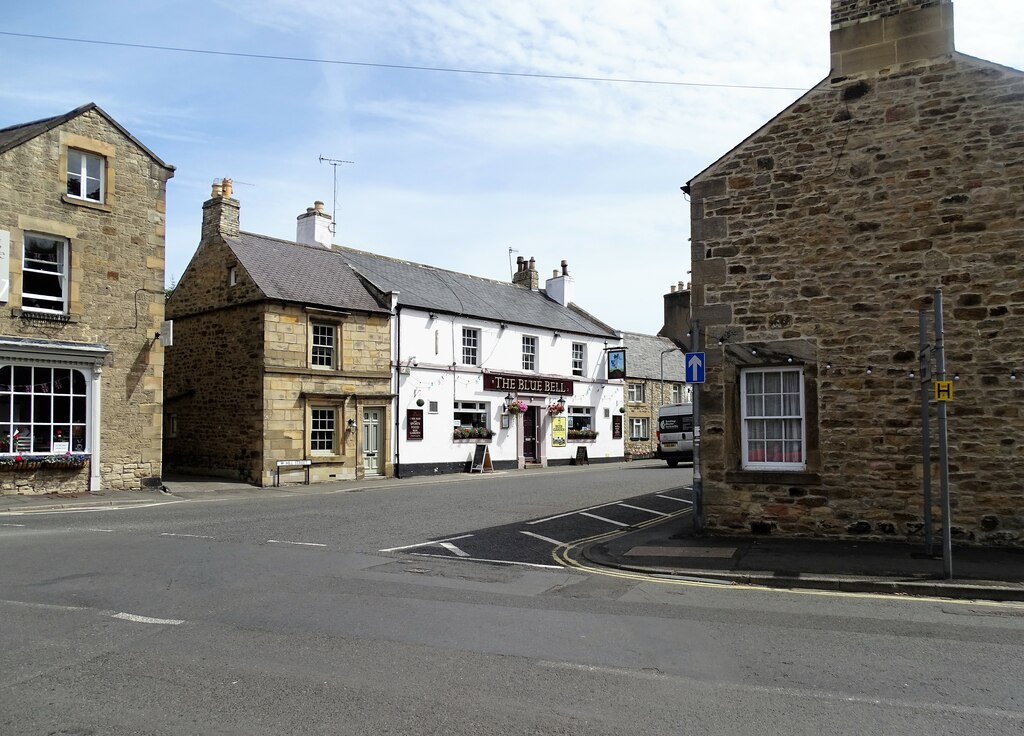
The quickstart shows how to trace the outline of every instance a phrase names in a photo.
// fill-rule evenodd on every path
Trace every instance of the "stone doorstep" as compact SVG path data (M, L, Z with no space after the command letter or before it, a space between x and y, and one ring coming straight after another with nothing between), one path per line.
M735 555L738 548L732 547L697 547L683 546L677 547L655 546L637 546L626 552L625 556L640 557L666 557L689 558L729 558Z

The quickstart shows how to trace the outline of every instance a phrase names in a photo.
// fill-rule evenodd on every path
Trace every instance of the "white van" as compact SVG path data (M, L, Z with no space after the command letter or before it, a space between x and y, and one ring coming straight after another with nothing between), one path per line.
M656 432L657 444L656 457L667 461L668 466L674 468L680 461L693 462L693 442L694 436L693 413L693 404L687 403L663 406L659 411L657 434Z

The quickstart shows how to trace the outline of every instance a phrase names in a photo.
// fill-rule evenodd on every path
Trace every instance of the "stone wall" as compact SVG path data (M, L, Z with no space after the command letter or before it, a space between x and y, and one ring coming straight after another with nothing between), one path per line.
M659 407L672 404L672 386L679 382L666 379L663 386L660 379L647 379L627 378L623 393L627 397L623 428L625 444L625 452L635 458L653 457L657 447L656 435ZM646 441L632 440L630 436L631 419L635 417L647 417L649 422L649 436ZM644 400L640 402L628 401L628 385L632 383L644 383ZM662 386L664 390L664 399L662 400Z
M703 404L706 507L710 527L719 531L920 539L922 524L919 382L908 373L917 368L918 310L931 309L933 288L943 287L948 368L958 376L954 401L948 405L954 535L957 541L1024 545L1024 381L1010 378L1024 363L1024 263L1021 258L1024 209L1024 73L959 55L937 61L842 79L809 93L691 182L694 316L702 321L709 362ZM795 365L804 368L808 447L806 471L797 473L752 472L741 469L738 374L749 365Z
M266 455L262 472L262 484L273 483L277 460L313 459L310 482L363 478L362 412L364 408L379 408L381 413L380 460L383 474L392 475L390 454L391 420L390 326L387 315L348 314L304 308L298 305L274 306L266 314L264 337L266 352L263 415L266 419L265 434ZM335 324L340 331L340 354L336 371L309 368L309 330L312 319ZM309 409L313 406L336 408L337 444L335 454L311 456L308 444ZM293 471L287 479L294 482L303 476ZM356 430L345 429L350 419L355 421Z
M102 370L101 489L134 489L161 483L163 349L156 338L164 312L165 185L174 170L163 167L94 108L0 155L0 229L11 233L11 282L9 302L0 306L0 335L107 345L112 352ZM21 312L23 236L26 230L68 237L70 244L69 318L67 322L41 321ZM107 197L101 205L66 198L66 166L68 146L97 152L107 159ZM33 488L38 492L48 492L50 485L37 471ZM54 480L54 488L67 489L67 480ZM88 466L77 473L85 484Z

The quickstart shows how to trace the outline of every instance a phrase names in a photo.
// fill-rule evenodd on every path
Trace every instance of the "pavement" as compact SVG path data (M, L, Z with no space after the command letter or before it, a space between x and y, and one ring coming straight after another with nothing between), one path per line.
M941 543L941 526L937 531L933 556L926 555L923 544L869 541L857 542L820 539L784 539L767 536L696 536L691 513L592 543L575 551L575 555L599 565L637 572L706 581L790 589L805 589L966 599L1024 601L1024 549L953 546L951 557L952 579L946 579Z
M927 556L922 544L868 541L858 542L817 539L785 539L763 536L754 537L695 535L690 513L574 547L569 554L602 566L646 574L717 583L768 587L984 600L1024 601L1024 549L992 547L984 548L953 546L951 561L953 577L946 579L940 536L936 537L935 555ZM266 488L215 478L166 478L162 489L72 494L0 495L0 514L23 514L63 510L74 511L183 501L321 495L386 487L467 480L466 473L405 480L385 478ZM468 476L484 480L487 475Z

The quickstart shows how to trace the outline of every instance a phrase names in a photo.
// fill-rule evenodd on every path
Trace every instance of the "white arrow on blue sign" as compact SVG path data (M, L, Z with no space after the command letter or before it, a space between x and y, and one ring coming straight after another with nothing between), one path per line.
M688 383L694 383L701 384L705 382L705 352L694 352L692 353L685 353L685 360L684 364L685 374L685 381Z

